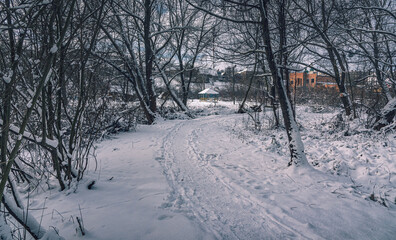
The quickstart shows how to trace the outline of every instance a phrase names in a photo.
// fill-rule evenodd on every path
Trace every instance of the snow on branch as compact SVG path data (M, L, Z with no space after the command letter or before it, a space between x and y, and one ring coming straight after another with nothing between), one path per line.
M55 148L58 146L58 142L47 138L44 141L42 138L35 135L25 130L22 135L21 133L20 135L20 128L12 124L10 124L9 129L11 132L18 135L18 140L20 140L19 138L22 138L27 140L31 142L34 142L45 147L54 148ZM0 118L0 126L3 126L3 122Z

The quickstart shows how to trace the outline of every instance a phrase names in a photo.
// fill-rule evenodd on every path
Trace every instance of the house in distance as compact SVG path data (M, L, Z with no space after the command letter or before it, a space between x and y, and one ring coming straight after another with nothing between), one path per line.
M210 88L207 88L202 91L198 93L199 99L202 101L210 101L217 102L219 97L219 93L214 90Z
M335 80L333 77L323 74L321 74L315 71L305 71L303 72L294 72L289 74L290 84L291 88L293 89L296 87L302 87L315 88L319 87L326 88L330 88L338 90L338 88Z

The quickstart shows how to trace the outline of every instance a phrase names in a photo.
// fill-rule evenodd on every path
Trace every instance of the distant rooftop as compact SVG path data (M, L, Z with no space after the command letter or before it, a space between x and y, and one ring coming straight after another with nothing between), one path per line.
M202 91L197 94L220 94L214 90L211 89L211 88L207 88Z

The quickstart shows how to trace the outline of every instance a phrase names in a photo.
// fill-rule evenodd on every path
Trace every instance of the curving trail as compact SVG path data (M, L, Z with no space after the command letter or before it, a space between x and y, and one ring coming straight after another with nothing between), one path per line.
M294 179L288 174L284 166L287 161L263 151L262 147L237 136L231 132L234 123L241 116L233 115L227 116L213 116L187 121L175 121L161 140L160 149L156 154L172 191L165 206L184 213L192 220L198 222L218 239L323 239L334 238L334 232L338 232L336 239L377 236L374 230L369 228L357 231L351 229L369 225L364 221L371 218L370 213L362 213L361 208L367 207L365 202L357 203L355 199L344 198L333 189L339 189L344 183L328 178L322 178L316 182L310 178ZM392 230L383 234L393 234Z
M226 129L218 125L218 116L201 121L194 120L177 124L163 139L161 163L175 192L171 198L174 207L184 209L204 223L221 239L252 239L275 238L284 238L296 236L308 237L298 233L290 227L282 223L270 214L264 203L258 199L258 195L243 187L247 180L258 178L243 163L245 155L255 150L233 138L224 139ZM241 157L241 165L227 164L227 156L237 154ZM259 184L255 189L260 189Z
M97 165L90 165L83 182L65 192L51 190L33 195L29 198L31 212L38 219L42 219L42 227L59 229L60 235L67 239L104 240L123 240L128 239L151 240L186 240L239 239L243 240L276 239L396 239L396 209L384 207L377 203L363 198L349 178L330 175L313 170L297 173L286 167L288 158L279 142L271 140L271 136L260 139L260 134L269 134L264 130L257 135L243 129L245 115L214 115L191 120L160 121L151 126L140 126L136 132L119 134L97 145ZM306 142L311 152L323 150L313 137ZM85 237L80 235L76 216L84 220ZM91 180L97 181L93 189L89 190L85 187ZM280 131L275 138L283 138Z

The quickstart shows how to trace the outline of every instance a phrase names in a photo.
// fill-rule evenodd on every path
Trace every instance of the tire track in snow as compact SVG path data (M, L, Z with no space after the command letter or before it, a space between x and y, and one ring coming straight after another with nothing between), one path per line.
M309 238L320 239L321 237L311 233L300 233L295 229L301 229L302 224L295 219L285 214L283 209L277 206L273 206L242 187L236 179L231 178L218 166L213 166L211 162L223 160L223 154L227 154L233 151L239 151L241 147L232 148L228 144L222 146L216 138L217 146L210 146L209 150L216 152L209 152L205 147L205 141L211 142L215 139L205 139L210 131L216 126L218 131L224 131L219 126L220 116L178 122L166 135L163 140L159 159L172 190L167 207L172 207L179 211L183 211L191 218L197 218L208 230L212 232L220 239L262 239ZM236 140L235 142L243 145L241 141ZM241 169L249 173L247 169ZM294 225L296 228L287 225ZM243 179L242 175L239 180Z

